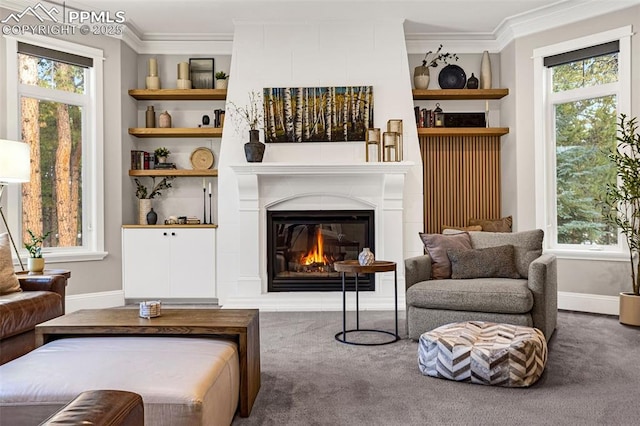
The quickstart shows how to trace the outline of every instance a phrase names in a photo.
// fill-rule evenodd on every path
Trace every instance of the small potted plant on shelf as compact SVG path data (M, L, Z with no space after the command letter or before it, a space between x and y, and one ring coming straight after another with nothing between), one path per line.
M160 147L156 149L155 149L154 153L156 161L156 163L166 163L167 158L171 152L165 147Z
M162 190L171 188L171 177L165 177L156 184L155 180L152 176L152 188L150 192L148 191L147 187L140 182L138 178L134 179L136 186L136 196L138 199L138 224L143 225L147 224L152 225L157 224L157 214L153 211L151 199L162 195Z
M617 141L616 147L611 149L608 155L609 160L614 164L617 178L617 184L607 184L604 200L602 201L604 218L607 223L615 226L624 234L629 251L629 257L631 269L631 276L632 292L620 292L619 319L620 323L629 325L640 326L640 264L637 259L640 252L640 136L636 117L628 119L625 114L621 114L619 119Z
M27 250L29 254L28 261L28 270L33 273L41 273L44 269L45 261L42 255L42 244L47 237L52 233L50 231L41 236L37 236L32 230L28 229L27 232L30 236L30 240L24 243L24 246Z
M246 106L237 106L234 102L229 102L229 109L231 113L238 132L245 127L245 123L249 128L249 142L244 144L245 155L248 162L261 162L265 151L265 145L259 139L260 132L259 127L263 119L262 96L261 92L251 91L249 94L249 104Z
M215 73L215 80L216 78L215 87L217 89L227 89L229 75L227 74L223 71L219 71Z
M416 89L427 89L430 81L430 68L434 68L437 67L439 62L443 62L447 65L449 60L458 60L458 56L447 52L445 53L440 53L443 47L442 43L436 52L428 51L422 61L422 65L415 68L414 71L414 85Z

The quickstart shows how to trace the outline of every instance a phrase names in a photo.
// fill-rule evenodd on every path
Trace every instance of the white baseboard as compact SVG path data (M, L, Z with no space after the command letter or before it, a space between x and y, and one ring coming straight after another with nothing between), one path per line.
M258 297L250 298L237 297L228 299L223 308L256 308L268 311L330 311L342 309L341 302L335 301L327 303L327 301L297 300L293 303L283 300ZM558 309L613 315L619 315L619 296L611 296L565 292L558 292ZM82 309L98 309L123 306L125 301L123 290L66 296L66 314ZM362 302L360 308L364 310L393 310L393 299L386 299ZM398 305L399 310L404 310L404 299L399 296ZM353 302L349 300L348 310L353 308Z
M615 315L619 314L619 296L610 296L591 294L587 294L567 292L558 292L558 308L560 309L585 312L601 314Z
M66 314L82 309L101 309L115 307L124 306L124 293L121 289L117 291L113 291L72 295L66 296L65 301L66 305L65 310Z

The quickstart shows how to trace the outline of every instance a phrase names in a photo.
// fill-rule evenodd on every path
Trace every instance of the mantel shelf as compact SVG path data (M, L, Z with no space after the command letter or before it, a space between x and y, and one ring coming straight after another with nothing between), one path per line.
M222 128L203 127L201 128L129 128L129 134L139 138L167 138L171 137L176 138L191 138L214 137L222 137Z
M227 90L223 89L132 89L128 91L129 95L138 100L226 100Z
M508 95L509 93L509 89L413 89L413 100L477 100L500 99Z
M161 177L214 177L218 176L218 170L216 169L193 170L183 169L150 169L148 170L129 170L129 176L138 176Z
M475 128L471 127L467 128L456 128L433 127L429 128L418 128L418 136L502 136L509 133L509 128L498 127L496 128Z
M327 175L341 176L350 175L373 175L396 174L407 174L415 164L410 161L404 161L402 162L370 162L348 163L336 163L324 164L320 163L310 164L301 164L274 162L231 164L230 166L237 175L272 175L276 176Z

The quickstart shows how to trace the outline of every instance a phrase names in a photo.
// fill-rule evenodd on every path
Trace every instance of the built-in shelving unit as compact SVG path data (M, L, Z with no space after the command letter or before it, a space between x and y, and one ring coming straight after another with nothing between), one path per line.
M440 233L443 225L456 226L466 226L469 218L484 218L499 217L501 210L500 138L510 132L508 127L427 127L417 129L422 157L424 180L424 231L428 233ZM481 101L499 100L508 95L509 89L459 89L413 90L413 100ZM427 196L427 194L438 194L438 196Z
M132 89L128 91L129 95L138 100L226 100L227 91L224 89L145 89Z
M129 134L139 138L195 138L218 137L222 137L222 128L203 127L199 128L129 128Z
M138 177L138 176L159 177L214 177L218 176L218 170L216 169L193 170L183 169L154 169L152 170L129 170L129 176L133 176Z

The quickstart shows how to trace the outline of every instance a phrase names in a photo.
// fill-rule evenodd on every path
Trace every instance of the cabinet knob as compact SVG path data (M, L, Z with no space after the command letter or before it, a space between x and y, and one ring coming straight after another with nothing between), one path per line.
M174 236L177 234L174 232L172 232L171 235Z
M163 232L163 235L166 236L167 236L167 232Z

